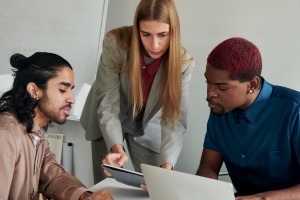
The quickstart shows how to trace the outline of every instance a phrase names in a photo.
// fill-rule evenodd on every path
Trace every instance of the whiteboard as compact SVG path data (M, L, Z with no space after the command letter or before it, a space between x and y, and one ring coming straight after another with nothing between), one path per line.
M11 68L9 61L11 55L15 53L20 53L28 57L37 52L49 52L58 54L71 63L75 76L75 86L73 93L75 101L68 120L79 120L86 97L92 84L95 79L95 76L103 38L108 4L108 0L63 0L65 1L55 0L48 1L42 0L28 0L24 1L16 0L0 0L0 94L10 89L12 85Z

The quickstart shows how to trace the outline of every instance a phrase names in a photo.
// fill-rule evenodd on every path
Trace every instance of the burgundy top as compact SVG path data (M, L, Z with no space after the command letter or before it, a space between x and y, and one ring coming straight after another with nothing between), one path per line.
M156 61L151 64L147 65L145 63L144 57L142 54L142 72L143 90L143 108L145 108L147 103L148 98L153 81L156 73L160 65L162 58L163 57L158 58Z

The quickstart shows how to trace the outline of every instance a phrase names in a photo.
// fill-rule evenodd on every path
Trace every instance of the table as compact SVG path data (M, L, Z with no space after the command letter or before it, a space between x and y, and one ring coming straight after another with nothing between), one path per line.
M102 190L106 190L107 192L111 194L114 200L150 200L150 198L148 192L140 188L129 186L116 181L114 178L107 178L95 185L88 189L91 190L89 191L96 192Z

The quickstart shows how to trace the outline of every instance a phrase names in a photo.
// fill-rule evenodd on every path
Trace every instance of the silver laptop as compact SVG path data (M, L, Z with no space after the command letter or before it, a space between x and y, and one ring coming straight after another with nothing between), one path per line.
M184 173L172 170L169 170L158 167L148 165L144 164L141 164L142 171L144 176L151 200L160 200L164 199L181 200L215 200L219 199L226 200L235 200L234 194L233 185L230 183L198 176Z

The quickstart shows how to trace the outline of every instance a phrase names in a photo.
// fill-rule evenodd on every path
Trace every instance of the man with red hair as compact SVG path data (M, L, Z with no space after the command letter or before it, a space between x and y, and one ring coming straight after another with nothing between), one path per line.
M284 87L272 85L261 77L262 61L258 48L250 42L242 38L231 38L218 45L208 56L205 75L207 82L207 99L211 112L209 117L202 156L197 175L217 179L221 166L224 161L236 191L236 200L281 199L300 199L300 116L300 93Z

